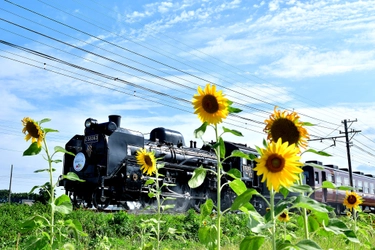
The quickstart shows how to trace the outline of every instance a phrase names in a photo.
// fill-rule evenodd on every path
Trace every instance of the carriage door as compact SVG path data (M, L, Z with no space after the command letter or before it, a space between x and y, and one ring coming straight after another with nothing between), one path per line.
M322 202L326 202L327 200L327 188L323 188L322 191L323 189L322 198ZM323 182L327 180L326 172L324 171L320 172L322 173L322 185L323 183Z

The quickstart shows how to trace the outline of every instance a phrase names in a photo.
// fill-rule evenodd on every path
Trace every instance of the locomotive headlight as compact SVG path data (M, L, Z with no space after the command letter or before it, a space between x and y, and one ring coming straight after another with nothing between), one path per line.
M91 118L87 118L89 119L86 119L85 123L85 127L88 128L92 127L93 125L97 124L97 120Z
M78 172L82 170L84 168L86 159L85 160L85 156L82 152L78 152L80 153L77 153L73 161L73 166L74 170Z

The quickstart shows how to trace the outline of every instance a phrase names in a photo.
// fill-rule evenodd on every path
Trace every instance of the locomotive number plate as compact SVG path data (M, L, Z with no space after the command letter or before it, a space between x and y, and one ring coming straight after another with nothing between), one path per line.
M98 138L99 138L98 134L93 135L85 136L84 141L86 143L94 143L98 142Z
M252 174L252 170L251 166L243 165L243 171L244 177L246 177L253 178Z

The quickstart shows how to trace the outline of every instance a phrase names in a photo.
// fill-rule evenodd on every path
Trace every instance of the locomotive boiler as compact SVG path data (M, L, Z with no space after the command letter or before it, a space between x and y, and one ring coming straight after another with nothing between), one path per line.
M196 142L192 141L186 147L184 137L180 132L161 127L153 128L147 140L143 133L120 127L121 117L117 115L110 115L108 122L100 123L94 119L90 118L85 121L84 135L76 135L71 138L64 148L75 155L64 154L63 174L65 175L69 172L75 172L84 182L72 181L64 179L60 181L59 185L64 187L65 191L71 198L74 206L94 207L98 209L104 209L110 205L122 205L127 209L130 202L144 206L153 202L148 196L149 188L145 183L149 177L143 174L135 158L137 151L142 148L155 152L155 158L162 158L157 162L165 165L160 171L164 177L158 181L162 183L175 184L165 186L162 191L162 196L174 198L175 210L181 212L194 208L199 210L199 205L209 198L216 202L216 176L208 173L204 182L200 187L192 189L188 184L194 170L199 167L215 169L217 165L216 156L210 147L206 145L201 148L196 148ZM222 163L225 171L235 168L241 172L243 180L248 187L259 188L259 179L253 172L255 162L241 158L233 157ZM233 150L240 150L247 154L257 154L256 150L239 143L225 142L226 154L230 155ZM222 210L231 206L236 194L226 185L222 191Z

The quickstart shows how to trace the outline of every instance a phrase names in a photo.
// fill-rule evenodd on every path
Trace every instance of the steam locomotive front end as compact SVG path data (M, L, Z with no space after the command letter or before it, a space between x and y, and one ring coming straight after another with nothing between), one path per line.
M126 166L126 161L139 147L143 147L144 143L144 138L142 134L138 132L133 132L120 128L121 117L113 115L109 117L109 121L104 123L98 123L96 119L88 118L85 122L85 126L84 135L76 135L66 144L65 149L75 155L64 154L64 163L63 174L65 175L70 172L77 174L84 182L66 180L62 180L59 184L64 186L66 193L71 195L74 203L78 200L83 200L89 207L92 201L95 206L104 201L106 206L110 202L109 197L112 197L114 193L122 193L124 188L131 190L141 190L141 173L138 168ZM126 185L127 178L129 179Z

